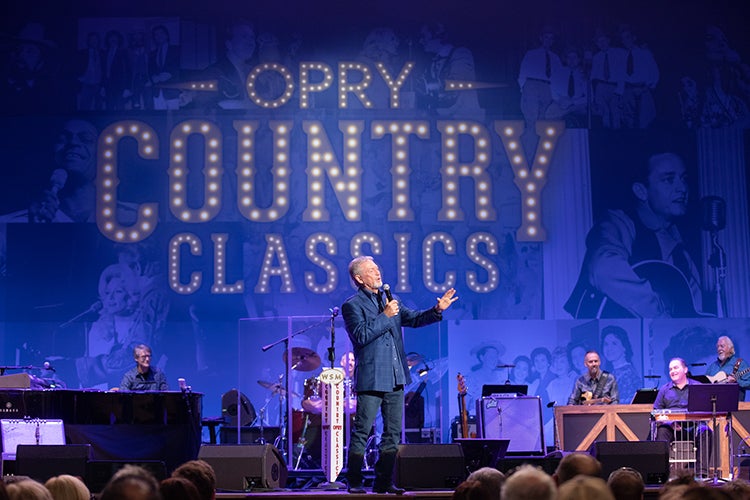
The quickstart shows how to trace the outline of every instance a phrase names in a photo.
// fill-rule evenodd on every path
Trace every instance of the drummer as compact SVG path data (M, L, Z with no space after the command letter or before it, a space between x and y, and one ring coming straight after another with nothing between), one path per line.
M344 369L345 378L350 381L353 377L355 365L355 359L353 351L346 351L340 359L340 366Z
M303 409L309 413L320 414L322 411L323 402L321 398L320 382L316 377L306 379L304 398L301 404ZM347 404L345 409L347 413L356 411L356 395L351 392L352 380L355 364L353 352L347 351L341 357L339 363L343 369L345 377L344 382L345 388L347 395Z

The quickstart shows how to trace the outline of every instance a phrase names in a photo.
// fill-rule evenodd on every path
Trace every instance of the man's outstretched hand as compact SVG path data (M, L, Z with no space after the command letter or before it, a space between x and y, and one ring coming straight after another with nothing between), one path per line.
M459 299L456 295L455 297L456 291L454 288L447 290L442 297L437 298L437 302L436 309L441 313L450 307L452 303L453 303Z

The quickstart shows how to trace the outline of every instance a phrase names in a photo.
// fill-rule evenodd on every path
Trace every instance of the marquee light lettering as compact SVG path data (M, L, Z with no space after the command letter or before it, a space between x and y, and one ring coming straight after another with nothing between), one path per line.
M363 137L369 136L372 146L390 148L391 206L384 218L388 222L410 222L415 220L411 163L413 143L430 139L431 129L429 120L373 120L368 126L365 120L339 120L340 156L332 144L331 133L320 120L303 120L298 124L290 120L236 120L231 123L237 146L237 211L244 219L257 223L276 223L288 217L293 171L302 172L301 166L292 164L292 130L299 126L306 136L305 182L307 198L301 219L307 222L330 222L333 209L344 222L359 223L362 219ZM536 129L541 140L530 163L520 140L524 122L495 120L489 129L484 123L467 120L440 120L435 123L439 152L440 199L442 204L433 219L438 222L464 224L466 220L489 224L498 220L492 186L492 132L499 136L512 169L514 182L521 194L521 219L515 240L543 242L547 235L542 223L542 193L558 140L565 127L561 122L539 122ZM169 211L175 222L191 225L214 221L225 203L223 156L224 132L216 123L201 119L189 119L176 124L170 132L168 157ZM117 218L120 160L118 156L120 140L136 140L138 157L147 161L159 162L160 140L153 127L141 121L125 120L109 125L99 137L97 188L97 225L102 234L115 242L141 242L153 234L160 220L160 204L153 201L138 204L136 221L128 224ZM482 278L474 270L462 274L463 285L478 293L489 293L499 286L499 271L491 256L498 254L498 242L488 231L473 232L465 242L462 257L480 269ZM317 231L307 237L303 254L320 272L304 272L304 287L312 293L329 293L340 284L339 271L331 258L339 254L335 237ZM451 269L438 272L442 258L456 255L460 246L448 232L440 231L425 236L421 243L423 286L437 294L458 284L459 275ZM296 287L282 234L265 234L266 245L254 293L271 293L271 279L279 279L281 293L295 293ZM169 250L170 288L180 294L196 293L204 281L200 271L194 270L183 283L181 249L185 245L191 255L201 255L201 241L189 230L172 237ZM214 274L211 292L218 294L243 293L246 283L226 276L226 246L232 244L227 233L212 234ZM202 206L189 206L187 141L201 141L203 157L191 161L200 163L203 186ZM257 186L256 133L263 127L271 128L273 145L270 186ZM398 280L394 290L404 293L412 290L408 271L414 268L409 253L412 234L400 232L390 235L396 242ZM383 243L379 234L361 233L351 238L349 252L353 256L366 253L381 255ZM458 184L467 181L472 184L473 213L466 213ZM259 206L255 197L260 189L272 191L272 202L266 207ZM330 185L335 201L326 199L326 185Z
M375 106L367 94L367 90L372 83L373 73L378 74L383 80L389 90L389 108L396 109L400 107L400 92L415 65L413 61L406 62L395 79L383 63L376 63L375 73L370 66L364 63L353 61L340 61L338 65L338 108L343 109L348 108L350 95L354 96L366 109L371 109ZM313 61L299 63L299 105L301 109L311 108L311 98L313 94L326 92L334 83L334 70L326 63ZM265 108L269 107L269 103L255 98L254 82L258 75L266 71L273 71L280 74L285 78L286 86L284 93L272 102L277 106L281 106L287 103L295 91L293 80L290 75L290 71L281 65L266 63L253 69L248 77L248 96L257 104Z

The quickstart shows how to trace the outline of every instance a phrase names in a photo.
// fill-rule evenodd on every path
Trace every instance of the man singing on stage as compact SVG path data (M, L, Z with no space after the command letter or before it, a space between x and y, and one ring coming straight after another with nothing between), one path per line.
M359 290L342 305L342 314L347 332L352 343L356 361L354 377L357 396L356 414L350 440L348 456L348 492L364 494L362 471L366 442L379 408L383 419L383 432L379 447L379 458L375 466L375 479L372 492L401 494L405 491L393 485L393 473L397 448L400 438L404 400L404 386L411 383L401 331L401 326L418 327L441 321L442 312L458 299L453 288L446 291L433 308L422 311L411 310L392 297L388 285L383 285L379 268L370 255L353 258L349 265L349 274ZM385 297L381 297L381 286L384 290Z

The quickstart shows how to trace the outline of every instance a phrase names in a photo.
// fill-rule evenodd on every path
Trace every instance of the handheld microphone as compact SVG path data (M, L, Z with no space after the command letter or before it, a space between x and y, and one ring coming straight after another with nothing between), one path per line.
M695 367L706 366L707 363L703 362L698 362L700 363L691 363L690 365L691 367Z
M382 288L386 296L388 302L392 301L393 299L393 297L390 290L390 285L386 283L387 284L383 284Z
M50 192L55 195L63 188L68 178L68 174L66 170L60 168L53 170L50 180L51 187L50 188Z
M701 199L702 223L702 229L706 231L716 232L726 228L726 202L723 198L716 196L706 196Z
M87 309L86 313L93 312L98 312L103 308L103 304L101 301L97 300Z

